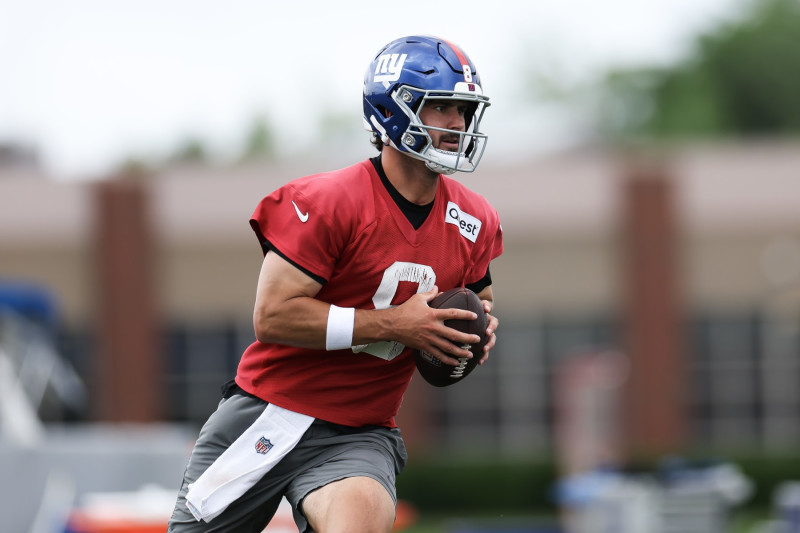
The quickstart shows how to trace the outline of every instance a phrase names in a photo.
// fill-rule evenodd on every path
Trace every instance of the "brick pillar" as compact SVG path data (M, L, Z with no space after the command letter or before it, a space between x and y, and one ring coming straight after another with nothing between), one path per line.
M94 187L95 230L96 310L97 339L94 369L94 396L95 416L98 420L118 422L150 422L162 419L161 370L156 319L153 263L154 255L154 243L151 235L146 186L141 180L116 179L97 183Z
M622 266L624 294L622 339L631 362L623 403L627 454L631 458L639 456L652 457L677 450L684 444L686 428L684 391L686 378L682 336L684 321L681 306L677 217L674 202L674 186L664 167L655 167L633 169L624 183L623 196Z

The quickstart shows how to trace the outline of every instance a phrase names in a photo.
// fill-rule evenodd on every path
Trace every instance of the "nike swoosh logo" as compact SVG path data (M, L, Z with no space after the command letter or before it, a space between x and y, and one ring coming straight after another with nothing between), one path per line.
M297 205L294 201L290 202L292 203L299 218L302 223L308 222L307 221L309 217L309 213L308 212L304 213L303 214Z

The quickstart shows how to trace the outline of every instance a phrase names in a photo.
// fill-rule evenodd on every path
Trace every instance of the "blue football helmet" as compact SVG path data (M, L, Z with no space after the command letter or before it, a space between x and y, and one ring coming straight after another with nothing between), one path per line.
M471 172L475 170L484 152L487 138L479 129L480 121L490 99L483 94L479 76L474 64L459 47L442 39L430 36L409 36L392 41L378 52L365 73L363 99L365 129L372 132L385 144L389 144L411 157L424 161L431 170L448 175L456 171ZM451 99L469 102L469 110L465 117L466 127L464 132L427 126L419 119L419 113L427 100ZM458 135L459 147L457 152L446 151L433 147L429 130L436 130Z

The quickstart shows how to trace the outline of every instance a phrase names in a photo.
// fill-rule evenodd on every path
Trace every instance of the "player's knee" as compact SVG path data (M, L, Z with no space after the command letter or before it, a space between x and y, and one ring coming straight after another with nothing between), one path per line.
M349 478L338 482L335 482L312 493L307 497L303 505L306 516L317 533L390 533L395 519L395 507L392 498L381 484L370 478Z
M351 532L358 531L364 533L389 533L392 529L395 519L396 513L395 505L391 498L381 485L380 491L374 491L367 493L362 493L357 497L353 503L353 507L361 516L356 519L356 523L351 523L350 526L341 530L343 532ZM359 524L363 524L363 527L359 528Z

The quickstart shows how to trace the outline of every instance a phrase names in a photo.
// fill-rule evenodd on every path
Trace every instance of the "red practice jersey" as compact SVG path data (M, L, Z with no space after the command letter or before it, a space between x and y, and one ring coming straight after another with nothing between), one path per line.
M312 276L325 282L316 298L338 306L373 309L399 305L414 294L430 290L435 285L442 291L476 282L484 277L491 261L503 252L502 234L498 214L483 197L447 177L440 176L434 204L424 223L416 231L388 192L370 160L347 168L294 180L261 200L250 222L262 245L266 242ZM378 425L395 427L395 417L415 368L411 350L395 342L382 342L351 349L331 351L306 349L256 341L243 354L235 381L244 390L278 406L335 423L351 426Z

